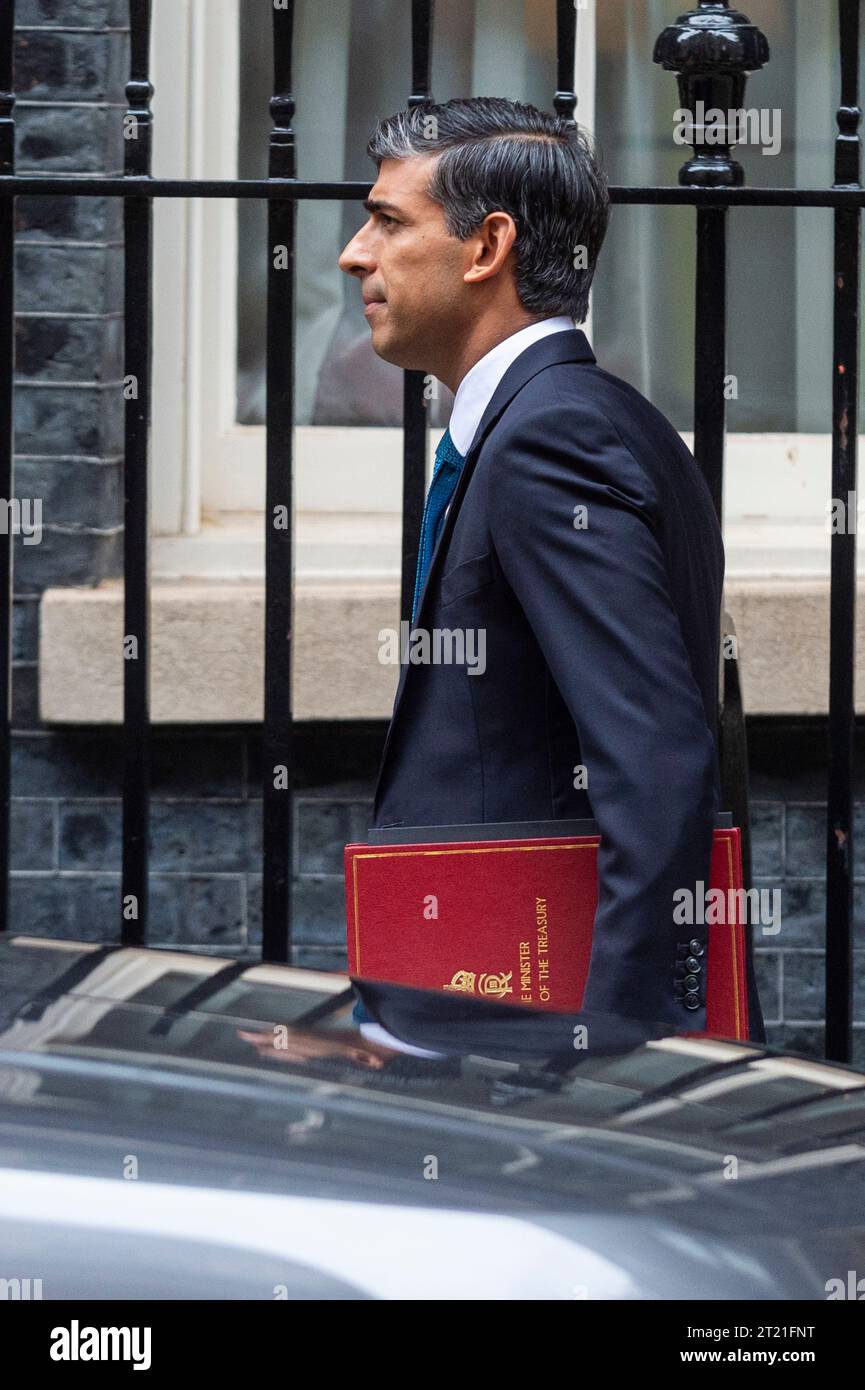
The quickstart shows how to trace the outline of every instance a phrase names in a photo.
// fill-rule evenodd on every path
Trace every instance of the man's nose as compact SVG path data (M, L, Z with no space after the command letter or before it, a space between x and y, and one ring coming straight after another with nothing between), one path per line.
M364 238L362 229L351 239L342 252L338 260L339 268L347 274L361 276L368 274L374 267L374 259Z

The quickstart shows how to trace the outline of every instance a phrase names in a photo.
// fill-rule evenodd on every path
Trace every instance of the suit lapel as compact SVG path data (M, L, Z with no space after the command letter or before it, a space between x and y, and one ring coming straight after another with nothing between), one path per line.
M438 536L420 597L414 626L420 626L431 591L431 585L442 563L449 539L484 441L490 430L523 386L537 374L552 365L570 361L596 362L595 357L584 333L579 329L552 333L532 344L511 363L496 388L482 416L462 467L459 479ZM404 663L401 669L392 715L382 755L379 777L379 791L382 786L387 753L411 667L411 663Z
M431 583L440 565L484 440L492 427L522 387L536 375L550 365L568 361L596 361L583 331L576 329L571 332L566 330L550 334L532 344L512 362L500 381L483 414L465 459L460 476L436 543L419 600L416 625L420 626L425 602L431 591Z

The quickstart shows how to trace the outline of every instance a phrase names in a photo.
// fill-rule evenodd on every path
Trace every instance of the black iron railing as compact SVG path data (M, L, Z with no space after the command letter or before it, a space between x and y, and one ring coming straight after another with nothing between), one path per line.
M151 178L150 0L130 0L131 61L126 120L135 124L122 177L16 176L13 75L14 0L4 0L0 14L0 493L13 498L14 197L123 197L125 234L125 375L136 387L126 395L124 615L124 775L121 940L139 944L147 935L150 754L149 696L148 445L151 410L152 199L190 197L266 198L268 205L265 700L263 750L263 957L275 961L289 959L293 773L291 705L294 307L294 260L297 199L363 200L371 184L297 180L292 91L293 0L273 8L274 80L268 180L172 180ZM697 137L677 187L612 187L614 204L689 205L696 210L695 453L721 515L725 430L727 217L730 207L822 207L834 209L835 235L831 495L844 499L856 489L861 214L865 196L861 180L858 50L861 0L838 0L841 83L834 184L824 189L749 189L729 146L703 147ZM826 874L826 1054L849 1061L852 1041L853 765L856 571L855 527L831 535L831 572L829 753ZM769 59L766 37L720 0L704 0L659 37L654 59L678 75L681 108L741 109L747 75ZM409 616L425 483L428 421L420 372L405 372L403 526L401 612ZM4 927L8 901L11 693L12 527L0 535L0 908ZM723 781L737 821L747 829L747 763L738 670L729 670L720 725ZM557 10L556 113L575 120L574 59L578 7L573 0L551 0ZM412 0L411 87L408 106L429 99L434 0Z

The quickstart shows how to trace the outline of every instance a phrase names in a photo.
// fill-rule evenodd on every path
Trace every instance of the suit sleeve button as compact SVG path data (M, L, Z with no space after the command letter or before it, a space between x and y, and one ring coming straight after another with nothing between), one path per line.
M705 948L701 940L694 938L688 944L688 948L691 954L695 956L703 956Z
M685 977L683 982L686 993L697 992L699 988L699 980L697 976L692 974Z
M690 1010L694 1010L700 1007L700 1001L698 995L695 993L687 993L684 997L683 1002L686 1008Z
M686 972L690 974L700 973L702 968L700 960L695 956L691 955L686 958L684 963Z

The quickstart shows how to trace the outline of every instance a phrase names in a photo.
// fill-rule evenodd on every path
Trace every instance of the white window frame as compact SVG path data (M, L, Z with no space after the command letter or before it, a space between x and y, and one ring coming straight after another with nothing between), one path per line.
M240 425L235 420L237 223L235 199L155 199L152 503L154 576L262 577L265 427ZM155 0L153 9L154 173L163 177L236 178L239 84L229 79L238 70L238 0ZM827 574L829 539L824 520L829 493L831 436L827 434L729 434L724 495L729 574ZM295 428L295 497L300 523L338 514L342 523L371 516L370 546L381 545L383 522L390 542L378 568L359 562L359 572L378 578L398 567L398 515L401 508L402 432L401 428L303 426ZM595 0L579 8L576 65L579 121L593 128L595 80ZM342 546L341 578L352 571L352 551ZM313 569L317 578L327 577L326 547ZM440 432L431 430L429 465Z
M198 536L206 520L232 519L223 530L235 536L245 514L253 525L264 502L265 426L238 424L235 417L237 341L236 290L237 248L236 199L156 199L154 219L154 323L152 479L154 536L163 537ZM154 172L162 177L236 179L239 85L227 80L238 66L238 0L156 0L153 11ZM400 428L305 426L295 428L295 493L298 512L398 513L401 507L402 432ZM165 548L157 545L154 558L157 563Z

